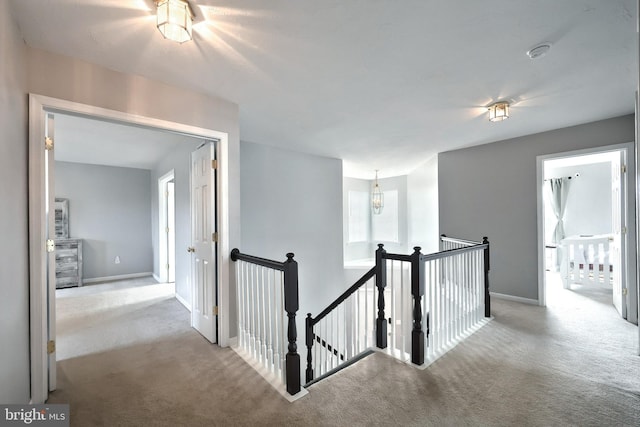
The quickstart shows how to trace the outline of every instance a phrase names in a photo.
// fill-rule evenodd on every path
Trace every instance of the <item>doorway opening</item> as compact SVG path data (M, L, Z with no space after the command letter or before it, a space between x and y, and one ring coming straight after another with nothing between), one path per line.
M538 157L538 188L539 303L583 310L602 306L618 317L637 324L637 300L635 232L635 206L627 200L633 200L635 188L630 176L634 176L633 144L622 144L613 146Z
M158 225L159 257L159 272L158 281L162 283L175 283L176 261L176 249L175 244L176 240L175 213L175 172L173 169L158 179L159 220Z
M48 250L54 243L53 213L55 186L55 163L53 157L55 150L54 137L55 117L66 116L87 119L137 129L155 130L183 138L197 139L199 144L203 140L215 140L215 144L219 149L219 164L224 165L228 157L228 139L226 133L143 117L52 98L30 95L30 162L29 166L30 198L30 246L31 378L32 402L37 403L46 401L48 391L56 389L56 353L55 349L56 329L56 303L55 250ZM211 195L220 211L218 216L214 217L219 249L215 253L215 264L228 265L229 239L227 190L229 170L225 167L218 172L219 179L209 187ZM216 322L220 316L220 332L216 342L223 347L228 344L228 288L222 286L217 297L220 307L216 312ZM189 151L186 156L180 181L188 190L181 193L187 198L180 203L186 209L185 219L191 229L189 193L190 175ZM175 195L167 198L167 214L169 221L176 221L178 200L177 182L174 178L173 185L167 180L167 189ZM184 242L180 242L177 235L172 239L167 238L166 258L177 257L176 249L181 243L186 249L192 236L189 229ZM209 278L215 287L218 282L228 283L228 269L221 269ZM129 262L130 258L116 255L107 257L109 264L121 265ZM115 193L124 188L110 181L106 182ZM108 149L95 155L104 158L116 150ZM82 141L94 140L99 133L94 130L93 134ZM152 180L146 178L145 185L151 192ZM186 275L186 286L193 287L193 281ZM149 227L147 214L141 228ZM129 147L136 150L138 143L132 142ZM114 278L118 274L108 274L107 278ZM189 261L186 270L192 271ZM94 192L96 197L100 197L99 192ZM179 274L176 268L174 279ZM185 249L184 255L189 257Z

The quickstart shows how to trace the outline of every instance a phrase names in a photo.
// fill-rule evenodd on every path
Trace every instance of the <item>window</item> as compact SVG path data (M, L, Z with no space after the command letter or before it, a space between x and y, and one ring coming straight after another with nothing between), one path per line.
M370 220L369 193L361 191L348 191L348 243L366 242L369 240Z
M372 215L372 222L373 238L374 242L399 242L399 226L398 203L398 190L391 190L389 191L383 191L384 195L384 207L381 213L377 215Z

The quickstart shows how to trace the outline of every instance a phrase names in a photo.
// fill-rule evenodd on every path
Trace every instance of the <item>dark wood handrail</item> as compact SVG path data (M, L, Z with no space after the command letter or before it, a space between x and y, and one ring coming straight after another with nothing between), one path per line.
M389 253L385 253L383 256L384 259L401 261L405 262L409 262L411 261L411 257L410 255L398 254Z
M245 261L254 264L281 271L284 271L285 266L285 262L280 262L245 254L242 253L236 248L231 251L231 260L235 262L239 260Z
M487 249L490 245L481 243L466 247L447 250L429 254L424 254L420 257L422 261L428 261L440 259L463 253Z
M309 314L311 325L312 326L316 324L321 320L341 303L344 301L359 288L368 281L375 275L375 267L373 267L361 278L341 295L332 303L319 314L314 318Z
M440 236L440 240L453 243L457 243L471 245L477 245L482 243L483 242L479 242L470 240L449 237L443 234Z

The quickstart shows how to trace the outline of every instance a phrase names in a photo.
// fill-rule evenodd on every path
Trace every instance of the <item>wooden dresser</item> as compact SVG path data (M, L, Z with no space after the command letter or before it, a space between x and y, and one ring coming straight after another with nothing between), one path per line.
M55 246L56 270L56 288L60 288L77 287L82 286L82 239L55 239Z

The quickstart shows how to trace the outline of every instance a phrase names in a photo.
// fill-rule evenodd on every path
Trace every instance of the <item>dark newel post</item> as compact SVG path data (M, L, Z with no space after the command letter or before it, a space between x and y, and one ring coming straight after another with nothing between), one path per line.
M487 246L484 250L484 274L485 294L484 298L485 312L485 317L491 317L491 308L489 286L489 281L490 259L490 254L488 237L483 237L483 244L486 244Z
M384 293L384 289L386 285L386 260L384 256L386 252L383 248L383 244L378 244L378 248L376 251L376 278L375 282L378 290L378 310L376 322L376 343L377 347L383 349L387 347L387 323L384 312L385 306Z
M313 380L314 374L312 367L312 348L314 341L312 320L312 316L309 312L306 319L306 336L307 356L306 379L306 384Z
M413 326L411 338L412 340L412 347L411 360L413 364L420 365L424 365L424 333L422 330L422 313L421 300L425 290L424 279L424 262L421 258L420 247L414 247L414 252L411 256L411 290L414 301L413 318Z
M285 359L286 379L286 389L289 394L294 395L298 393L301 388L300 373L300 357L297 351L297 346L296 342L297 336L295 317L299 307L298 294L298 263L293 259L294 253L287 253L287 259L284 263L284 297L285 308L288 318L288 329L287 333L288 341L288 352Z

